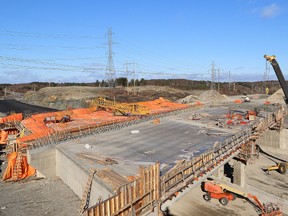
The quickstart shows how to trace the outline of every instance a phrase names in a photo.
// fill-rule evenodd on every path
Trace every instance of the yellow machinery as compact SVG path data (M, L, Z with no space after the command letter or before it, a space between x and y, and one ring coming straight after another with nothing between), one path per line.
M139 103L118 103L114 101L110 101L100 97L101 98L96 99L91 101L91 106L95 107L98 109L103 109L109 111L109 110L113 111L115 115L134 116L146 116L150 114L150 110L147 108L138 104Z
M275 165L268 166L267 170L268 172L271 171L275 170L282 174L285 174L287 171L288 166L288 162L283 163L285 162L281 163L278 163Z

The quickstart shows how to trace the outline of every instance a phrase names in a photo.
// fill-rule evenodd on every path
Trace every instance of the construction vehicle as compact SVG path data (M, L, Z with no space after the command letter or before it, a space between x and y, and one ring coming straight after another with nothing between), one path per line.
M50 116L46 116L43 121L45 124L54 123L62 123L69 122L71 121L71 117L72 113L71 111L66 111L62 112L55 113L55 115Z
M266 152L258 145L257 146L257 151L264 156L271 160L275 163L275 165L271 165L264 169L263 170L269 173L271 171L277 171L281 174L285 174L287 172L288 166L288 162L284 160L274 156Z
M285 96L285 100L286 106L288 103L288 86L285 80L279 65L277 61L276 60L276 56L274 55L270 56L266 55L264 55L264 58L271 63L272 66L278 79L278 80L283 91Z
M113 111L115 116L119 115L130 116L146 116L150 114L150 110L147 108L138 104L139 103L118 103L114 101L110 101L100 97L100 98L91 101L91 106L97 108L97 110L102 109L109 111Z
M203 196L204 200L209 201L213 198L218 199L221 204L223 205L227 205L229 201L233 201L234 200L238 197L246 200L253 205L253 206L255 210L259 216L280 216L283 214L282 213L277 205L271 202L263 204L259 201L257 197L251 194L249 194L234 188L228 185L219 183L213 180L208 180L202 183L202 190L206 192Z
M270 56L266 55L264 55L264 58L271 63L279 82L282 89L285 97L284 100L287 106L288 104L288 86L282 72L280 67L277 61L276 60L276 56L274 55ZM273 161L277 164L275 165L267 166L269 167L265 170L269 171L276 170L280 172L278 173L284 174L286 173L288 166L288 162L280 159L283 162L277 162ZM263 151L261 152L267 156L273 157L275 160L275 157L266 153L261 149L259 150Z

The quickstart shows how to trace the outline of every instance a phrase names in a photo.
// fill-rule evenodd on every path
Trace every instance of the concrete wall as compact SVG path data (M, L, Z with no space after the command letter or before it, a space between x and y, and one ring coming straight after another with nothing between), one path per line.
M281 129L280 131L276 130L269 130L264 133L255 143L261 146L266 146L279 149L288 149L287 143L288 141L288 129Z
M287 145L288 141L288 129L282 129L280 132L279 148L282 149L288 149L288 143Z
M76 161L67 154L60 149L56 147L56 175L60 177L63 181L66 184L78 195L80 199L82 199L86 186L88 179L90 173L81 167ZM92 184L90 202L89 206L91 206L95 204L101 194L102 199L105 199L112 195L112 191L94 177L93 180Z
M37 171L39 176L43 175L43 176L48 178L52 178L56 176L56 166L55 147L53 146L44 146L46 147L36 148L38 149L27 150L27 157L28 163L35 167Z
M267 130L257 141L256 139L256 144L258 144L260 146L267 146L277 148L279 148L280 134L281 133L277 130Z

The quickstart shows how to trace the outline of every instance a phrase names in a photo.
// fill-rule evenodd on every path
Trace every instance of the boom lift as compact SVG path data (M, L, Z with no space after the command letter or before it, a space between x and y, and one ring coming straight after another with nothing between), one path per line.
M271 202L263 204L259 201L257 197L251 194L249 194L234 188L228 185L219 183L213 180L211 181L207 181L203 182L202 189L206 192L203 196L203 198L207 201L211 200L211 198L215 198L220 200L219 201L222 205L226 205L228 204L228 200L235 200L237 196L246 200L252 204L255 210L259 216L282 216L282 213L277 205Z

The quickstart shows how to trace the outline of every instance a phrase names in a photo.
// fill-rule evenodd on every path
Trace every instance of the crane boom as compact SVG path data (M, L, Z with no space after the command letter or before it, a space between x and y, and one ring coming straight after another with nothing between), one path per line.
M285 97L285 102L288 106L288 86L283 75L279 65L277 61L276 60L276 56L274 55L270 56L266 55L264 55L264 58L271 63L272 66L275 72L282 89L284 93Z

